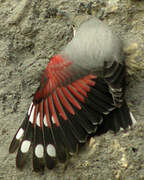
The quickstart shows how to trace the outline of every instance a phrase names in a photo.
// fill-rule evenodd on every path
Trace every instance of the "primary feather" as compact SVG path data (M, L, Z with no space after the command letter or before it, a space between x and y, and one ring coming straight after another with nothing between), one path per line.
M124 97L125 83L125 72L124 57L122 49L122 42L112 32L106 25L96 18L94 18L81 25L75 36L61 52L61 53L53 57L48 64L42 76L40 85L35 94L32 103L22 124L13 139L9 149L10 152L14 152L19 147L16 160L16 164L18 168L22 168L25 163L31 146L33 149L33 166L35 171L39 171L44 170L45 165L50 169L55 167L57 160L63 163L67 160L68 156L77 152L79 143L85 143L89 135L94 134L100 134L110 130L116 132L121 128L127 129L134 121L134 119L128 108Z

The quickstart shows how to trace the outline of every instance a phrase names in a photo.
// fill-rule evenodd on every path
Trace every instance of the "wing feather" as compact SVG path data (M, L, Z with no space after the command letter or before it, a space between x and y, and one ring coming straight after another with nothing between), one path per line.
M31 146L33 146L33 165L34 171L43 171L45 165L50 169L55 167L57 161L64 163L70 155L77 153L79 143L85 143L89 135L95 133L99 134L108 128L116 132L122 127L125 129L132 124L131 117L129 110L126 104L120 109L117 108L116 103L120 104L124 94L122 87L118 82L118 78L123 79L124 68L120 65L116 63L110 64L105 64L104 79L98 77L92 74L77 78L73 77L76 71L71 68L72 62L66 61L60 56L55 56L49 63L43 74L40 85L36 92L32 103L28 111L25 119L15 135L8 151L13 152L19 147L16 160L17 167L20 168L24 166L27 157ZM111 71L112 67L114 70L113 74ZM114 73L118 70L118 74ZM128 120L124 120L126 116Z

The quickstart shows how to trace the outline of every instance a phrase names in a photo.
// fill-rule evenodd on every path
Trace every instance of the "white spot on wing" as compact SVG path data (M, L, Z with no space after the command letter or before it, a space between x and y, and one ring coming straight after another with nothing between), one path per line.
M76 34L76 30L74 25L72 26L73 32L73 36L74 38Z
M55 121L53 116L51 116L52 122L54 125L55 123Z
M23 153L27 153L29 150L31 143L29 140L24 140L21 145L21 152Z
M121 127L120 126L120 131L123 131L125 129Z
M48 127L46 116L44 114L44 118L43 121L45 126Z
M18 141L23 135L24 131L23 127L22 129L21 127L17 133L16 138Z
M47 154L52 157L56 157L56 151L55 147L51 144L48 144L47 147Z
M33 125L34 113L35 107L34 105L30 115L29 120Z
M33 105L33 103L31 103L31 104L28 111L28 115L30 115L31 109Z
M38 113L36 121L37 126L41 127L40 126L40 113Z
M35 148L35 154L38 158L42 158L44 154L44 148L42 144L38 144Z
M133 115L131 111L130 113L130 115L133 125L135 125L137 123L136 120Z

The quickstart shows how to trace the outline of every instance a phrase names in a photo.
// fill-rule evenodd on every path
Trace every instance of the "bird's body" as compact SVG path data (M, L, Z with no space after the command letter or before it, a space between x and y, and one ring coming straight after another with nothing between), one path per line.
M82 24L78 30L77 30L75 35L74 37L63 50L61 53L63 55L68 59L72 60L76 66L77 64L87 70L87 72L94 70L95 72L103 71L103 65L104 61L115 61L123 64L124 57L123 59L122 41L104 24L104 23L99 20L95 18L92 18L92 19Z
M14 137L9 149L12 153L19 146L18 154L16 159L17 167L21 168L25 163L26 158L30 148L30 146L33 146L33 166L35 171L39 171L44 169L44 165L51 169L55 166L57 159L61 162L65 162L68 154L73 154L77 152L78 144L86 142L87 137L92 134L100 134L110 130L116 132L121 128L126 129L133 124L134 119L127 106L124 96L125 69L124 60L124 56L122 48L122 43L117 36L113 34L111 30L106 25L96 18L94 18L81 25L75 36L62 51L51 59L42 76L40 86L35 93L33 101L28 111L25 119Z

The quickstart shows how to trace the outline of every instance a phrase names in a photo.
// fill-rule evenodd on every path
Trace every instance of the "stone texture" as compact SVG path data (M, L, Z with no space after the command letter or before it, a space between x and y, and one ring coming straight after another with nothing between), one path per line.
M47 180L96 180L116 180L143 180L144 178L144 116L144 26L143 27L144 19L143 13L144 5L144 1L124 0L77 0L73 1L63 0L55 1L57 0L26 0L18 1L0 0L0 113L0 179L5 180L36 180L40 179ZM56 168L52 171L46 170L44 174L37 174L32 171L32 164L31 160L22 171L17 170L15 166L15 158L16 154L8 155L8 148L14 134L24 117L27 109L32 100L31 96L38 86L41 73L51 57L70 41L73 35L73 24L77 28L81 22L90 17L96 16L110 25L123 40L126 54L126 63L128 67L128 87L127 96L129 105L137 120L137 125L126 133L120 132L116 135L110 132L100 137L95 137L81 149L79 154L70 159L66 165L58 164Z

